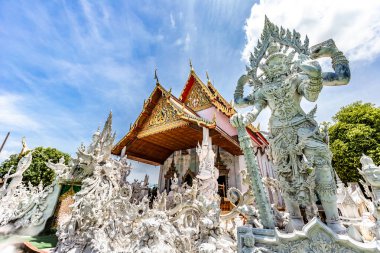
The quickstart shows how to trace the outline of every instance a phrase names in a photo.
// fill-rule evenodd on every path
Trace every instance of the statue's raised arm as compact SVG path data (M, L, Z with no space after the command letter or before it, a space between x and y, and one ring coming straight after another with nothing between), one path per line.
M328 57L332 59L332 66L335 72L322 72L323 85L327 86L331 86L346 85L350 80L350 73L349 62L342 52L336 47L335 42L331 39L328 40L313 46L310 49L310 57L313 59L324 57Z

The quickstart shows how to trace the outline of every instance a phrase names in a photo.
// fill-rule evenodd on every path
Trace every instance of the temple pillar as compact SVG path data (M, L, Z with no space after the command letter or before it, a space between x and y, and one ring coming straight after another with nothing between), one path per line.
M196 174L198 174L198 160L197 156L196 151L194 148L190 150L190 159L189 166L191 171L192 171Z
M123 158L126 154L126 147L125 145L121 151L120 158Z
M178 179L180 186L183 182L183 176L185 175L186 171L185 165L184 162L185 161L183 151L181 150L177 152L178 156L177 163L178 168L177 170L179 174L178 177Z
M158 186L159 192L162 192L164 189L164 177L163 179L164 171L164 167L165 169L164 165L160 165L160 170L159 175Z
M212 146L212 140L210 136L209 135L209 129L205 127L202 127L203 138L202 141L202 146L205 145L210 146L208 145Z

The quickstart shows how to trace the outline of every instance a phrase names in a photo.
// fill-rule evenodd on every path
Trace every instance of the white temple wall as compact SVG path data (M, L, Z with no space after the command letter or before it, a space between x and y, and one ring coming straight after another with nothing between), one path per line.
M228 117L214 107L211 107L197 112L201 117L210 121L213 121L214 116L216 117L216 121L219 127L224 131L231 136L233 136L237 135L237 129L232 126Z

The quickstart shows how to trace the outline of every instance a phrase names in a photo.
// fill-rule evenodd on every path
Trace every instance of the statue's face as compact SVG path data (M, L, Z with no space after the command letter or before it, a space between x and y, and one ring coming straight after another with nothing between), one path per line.
M272 59L266 64L267 66L267 71L269 71L270 75L276 77L274 76L279 76L287 73L288 68L284 63L283 58L287 57L286 56L282 54L281 54Z
M261 66L262 71L263 71L266 78L271 81L274 81L280 77L285 75L288 73L291 66L288 64L286 64L286 60L287 56L284 54L280 53L276 53L276 54L269 57L266 62L262 65Z
M371 186L380 187L380 168L376 167L370 167L372 168L365 169L362 174L365 178L371 185Z

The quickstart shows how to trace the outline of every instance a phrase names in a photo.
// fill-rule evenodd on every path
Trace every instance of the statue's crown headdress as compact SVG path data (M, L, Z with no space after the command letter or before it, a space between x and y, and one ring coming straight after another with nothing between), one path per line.
M285 53L289 48L289 47L293 49L295 53L306 55L310 55L309 48L309 40L307 36L306 37L303 44L300 39L300 34L294 30L292 32L288 29L285 30L283 27L279 27L275 25L265 16L264 28L255 48L254 49L253 54L251 51L250 60L250 66L247 66L248 75L251 79L252 85L256 86L257 85L261 86L261 82L257 76L257 71L260 65L261 60L264 58L267 60L274 56L282 51Z

